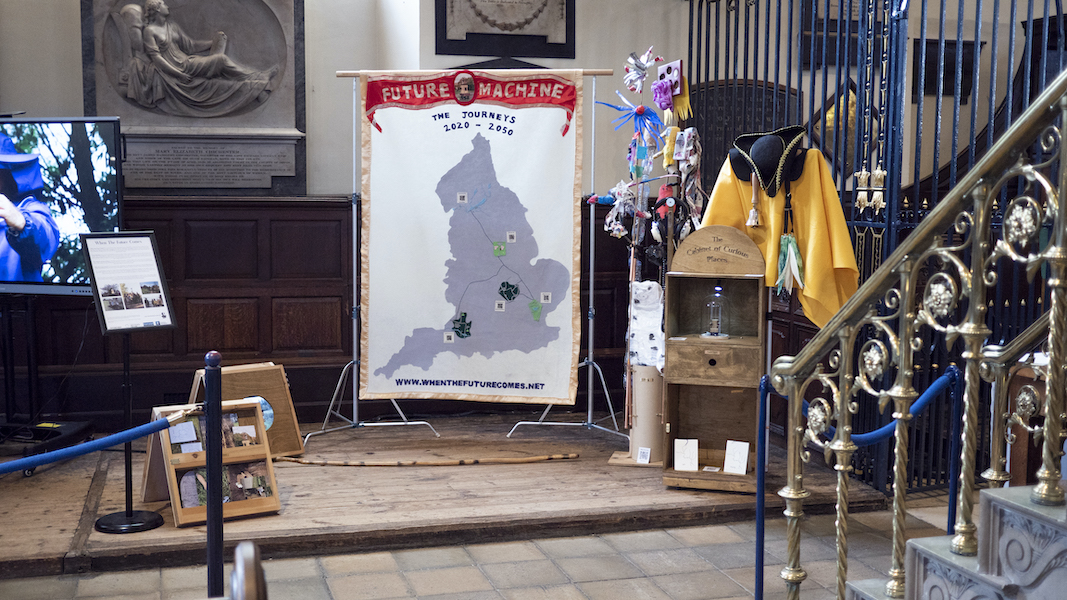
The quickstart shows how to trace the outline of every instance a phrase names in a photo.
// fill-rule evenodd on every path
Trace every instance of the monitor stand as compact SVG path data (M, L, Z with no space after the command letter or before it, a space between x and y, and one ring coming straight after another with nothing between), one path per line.
M5 420L0 425L0 443L20 443L31 444L22 450L22 456L31 456L77 444L90 438L93 432L90 422L73 422L41 421L37 396L39 388L36 341L34 322L34 300L33 296L3 295L0 299L0 348L3 358L5 409ZM14 318L21 317L24 323L27 358L27 373L26 384L29 401L28 413L20 413L17 406L16 391ZM33 474L35 469L27 469L22 473L27 477Z

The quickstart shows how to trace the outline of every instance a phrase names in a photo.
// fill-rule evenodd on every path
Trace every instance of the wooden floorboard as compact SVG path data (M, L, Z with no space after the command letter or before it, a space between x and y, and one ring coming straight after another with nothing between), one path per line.
M529 415L508 416L496 414L429 418L442 437L435 438L426 426L363 427L312 437L303 458L333 461L389 461L508 458L577 453L579 458L519 464L440 466L342 467L275 462L281 512L225 522L226 546L248 539L256 541L266 558L486 542L750 520L756 511L754 495L665 488L661 469L608 465L612 452L629 449L625 438L581 427L523 426L507 439L511 426ZM110 570L203 563L206 527L175 528L169 502L139 502L143 452L134 453L134 509L159 511L166 524L151 531L121 535L100 533L86 526L101 516L125 510L124 456L121 452L108 451L40 467L31 478L12 473L0 479L0 578L92 570ZM833 471L809 465L804 482L812 494L804 509L810 513L832 512L836 496ZM774 494L783 484L784 452L772 447L766 496L767 518L781 518L782 501ZM850 487L851 511L884 509L886 497L855 481ZM556 418L581 420L581 415L560 415ZM304 427L305 432L319 429L317 424Z

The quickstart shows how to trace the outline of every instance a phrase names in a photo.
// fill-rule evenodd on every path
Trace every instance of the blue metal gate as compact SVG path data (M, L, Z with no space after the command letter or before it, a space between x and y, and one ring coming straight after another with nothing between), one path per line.
M796 124L806 125L810 147L820 148L830 164L850 228L862 279L869 275L1029 104L1065 66L1063 0L690 0L687 75L694 113L691 123L703 139L704 186L709 189L736 136ZM1039 280L1032 284L1022 270L1007 265L997 270L999 284L987 310L992 344L1015 336L1039 315L1048 297ZM944 409L914 419L908 488L915 490L948 486L948 414ZM856 476L881 490L891 489L888 443L855 454ZM916 383L933 381L959 355L960 349L918 342ZM853 418L857 432L875 429L891 419L860 401L861 413ZM977 470L986 468L988 457L978 456ZM978 445L988 449L988 439Z

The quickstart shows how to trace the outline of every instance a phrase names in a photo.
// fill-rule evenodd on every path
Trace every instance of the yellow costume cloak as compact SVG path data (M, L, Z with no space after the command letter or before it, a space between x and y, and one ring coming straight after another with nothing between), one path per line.
M806 153L801 177L790 184L792 195L793 229L804 266L804 287L797 292L806 317L822 328L858 288L858 269L847 225L832 176L822 154L814 149ZM778 278L779 246L785 223L785 189L779 189L774 197L770 197L757 187L759 226L753 227L745 226L752 204L753 184L736 178L728 158L721 169L711 194L701 226L726 225L745 231L761 250L766 264L765 282L768 287L773 287Z

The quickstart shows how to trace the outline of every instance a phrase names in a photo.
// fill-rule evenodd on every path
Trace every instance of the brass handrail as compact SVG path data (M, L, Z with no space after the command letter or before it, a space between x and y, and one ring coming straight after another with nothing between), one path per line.
M984 348L981 368L984 379L993 384L993 400L990 441L991 445L990 467L981 474L982 478L990 482L993 486L1001 487L1011 478L1006 468L1006 444L1008 440L1007 424L1015 417L1020 420L1027 420L1018 411L1009 415L1008 383L1011 372L1010 365L1016 364L1022 357L1031 352L1036 345L1048 339L1050 314L1046 311L1025 330L1004 346L990 345Z
M799 584L806 578L799 555L800 520L807 491L803 488L803 464L810 443L836 458L839 475L839 503L847 503L847 464L853 449L850 427L838 427L832 443L819 442L831 419L843 424L856 409L854 399L860 391L876 398L883 409L892 401L895 420L893 564L885 593L892 598L904 596L905 501L909 408L918 395L913 386L913 353L920 348L919 331L923 326L944 337L946 345L962 340L965 383L959 497L952 551L963 556L977 553L976 527L972 520L981 369L989 366L986 291L996 283L995 263L1003 257L1025 265L1032 276L1047 264L1051 294L1047 327L1050 362L1056 364L1067 356L1067 209L1058 192L1067 188L1067 168L1046 177L1053 164L1067 165L1067 144L1054 122L1067 120L1067 72L1057 77L995 144L880 266L824 327L796 356L780 356L771 367L771 384L789 399L787 485L779 492L786 504L788 555L782 574L792 599L799 596ZM1041 504L1064 504L1063 491L1059 487L1058 445L1062 438L1065 372L1050 368L1045 403L1043 462L1031 500ZM1025 188L1005 206L1003 230L995 240L991 224L992 207L1003 189L1018 180ZM838 572L840 596L847 567L847 506L839 506ZM801 401L810 385L820 383L828 398L819 398L819 411L802 421ZM933 262L943 269L924 281L919 277L922 269ZM857 332L866 327L876 332L857 350ZM1037 234L1045 222L1053 222L1051 239L1042 241ZM888 389L879 386L891 372L896 372ZM1036 141L1042 143L1036 157L1030 155Z

